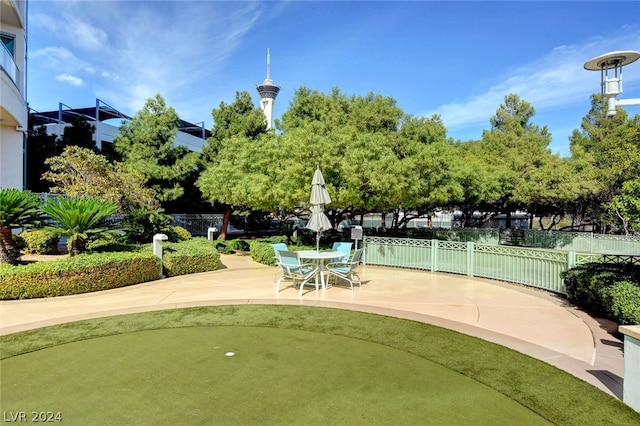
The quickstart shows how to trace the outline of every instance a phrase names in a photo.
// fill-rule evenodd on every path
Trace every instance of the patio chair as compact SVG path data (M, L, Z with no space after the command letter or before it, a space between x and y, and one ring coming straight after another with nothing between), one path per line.
M279 265L282 271L282 275L276 284L276 293L278 293L280 288L280 283L285 279L292 279L294 288L297 280L301 280L300 287L300 296L302 296L304 285L308 283L311 279L315 278L318 271L318 265L310 263L306 264L301 263L299 256L297 252L279 250L278 253L280 257ZM315 283L316 290L319 290L318 281L316 278Z
M276 244L271 244L274 251L274 258L276 263L276 267L280 265L280 258L279 251L287 251L288 249L287 245L284 243L274 243ZM279 272L276 272L274 276L273 280L274 284L279 273Z
M271 244L273 248L274 252L274 257L276 261L276 265L279 265L280 261L280 258L279 251L288 251L288 246L284 243L274 243L276 244Z
M358 285L361 286L361 282L360 278L356 272L356 270L361 261L362 255L362 248L355 251L351 260L347 262L332 262L326 265L326 269L329 274L327 281L328 284L332 275L338 278L348 281L353 291L353 283L357 278Z
M353 243L351 242L334 242L332 249L332 251L343 252L347 255L343 258L339 260L342 262L348 262L351 256L351 248Z

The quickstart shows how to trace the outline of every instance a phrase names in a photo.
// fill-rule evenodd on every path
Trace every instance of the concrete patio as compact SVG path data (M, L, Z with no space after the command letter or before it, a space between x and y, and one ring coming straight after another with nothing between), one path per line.
M623 343L615 333L617 326L612 322L593 318L554 295L516 285L459 275L373 266L360 266L360 275L364 285L351 291L348 286L337 285L317 292L311 287L306 287L302 299L295 288L285 286L276 296L273 285L273 278L278 269L253 262L247 254L221 255L222 268L216 271L172 278L101 292L54 298L0 302L0 335L84 319L138 312L198 306L230 304L282 304L319 306L368 312L404 318L440 326L502 345L539 359L566 371L621 399L623 370Z

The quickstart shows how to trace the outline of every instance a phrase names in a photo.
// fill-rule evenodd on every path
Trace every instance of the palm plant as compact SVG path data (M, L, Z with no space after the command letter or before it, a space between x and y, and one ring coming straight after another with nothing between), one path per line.
M117 211L117 204L100 199L85 197L73 197L67 198L61 197L56 200L45 204L42 209L55 223L55 227L61 235L69 237L67 245L71 256L83 253L86 249L87 240L92 236L99 237L112 235L119 232L104 225L105 219Z
M17 189L5 188L0 190L0 263L17 264L19 252L14 243L12 229L23 228L29 227L37 224L43 215L39 207L39 198L35 195L28 191L22 191Z

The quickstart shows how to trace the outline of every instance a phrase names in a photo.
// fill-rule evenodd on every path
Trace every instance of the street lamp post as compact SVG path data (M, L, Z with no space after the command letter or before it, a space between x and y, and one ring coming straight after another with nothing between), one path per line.
M618 95L622 93L622 70L623 66L633 63L640 58L640 52L634 51L613 51L587 61L584 65L585 69L591 71L600 71L601 75L601 93L607 100L607 116L611 117L616 114L616 106L631 106L640 105L640 98L620 100L616 99Z

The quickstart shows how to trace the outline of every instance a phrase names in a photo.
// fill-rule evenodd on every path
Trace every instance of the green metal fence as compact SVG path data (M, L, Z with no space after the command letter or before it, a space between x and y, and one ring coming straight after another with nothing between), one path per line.
M566 295L565 285L559 274L576 265L601 259L603 255L518 247L503 246L465 242L379 237L364 237L364 264L398 267L453 273L487 278L522 284Z

